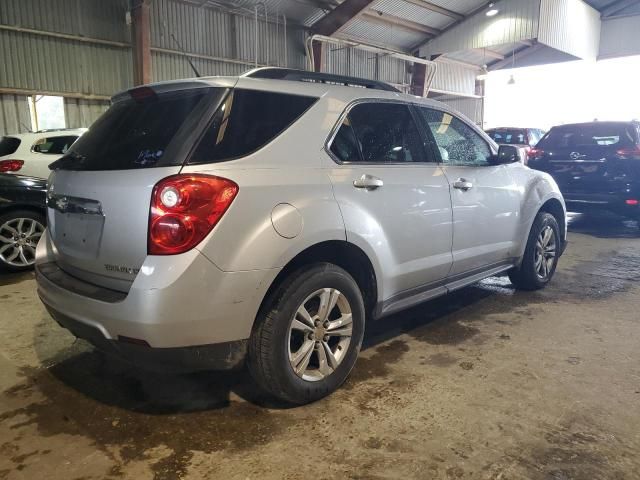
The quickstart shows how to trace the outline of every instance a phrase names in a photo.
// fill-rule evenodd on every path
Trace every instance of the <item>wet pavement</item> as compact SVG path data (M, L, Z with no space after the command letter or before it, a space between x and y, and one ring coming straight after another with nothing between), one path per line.
M515 292L505 277L497 277L367 326L364 350L349 381L331 397L300 409L274 404L259 395L246 373L224 374L162 375L139 370L102 356L58 327L48 316L36 298L33 274L0 276L0 479L152 479L203 478L246 479L316 478L387 479L631 479L640 478L640 314L640 228L633 221L575 216L570 223L570 245L551 286L542 292Z

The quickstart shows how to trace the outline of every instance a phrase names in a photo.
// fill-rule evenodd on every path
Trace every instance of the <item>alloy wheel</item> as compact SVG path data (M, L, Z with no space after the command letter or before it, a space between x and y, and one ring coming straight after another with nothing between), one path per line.
M555 233L552 227L547 225L542 230L538 236L536 243L535 256L535 263L534 265L537 276L541 279L547 279L549 276L553 267L556 255L556 238Z
M27 267L33 265L35 261L35 253L37 244L45 228L41 223L34 219L21 217L11 219L0 225L0 260L6 264L15 267Z
M333 373L346 356L352 337L352 310L346 296L336 289L330 288L324 288L314 292L306 298L298 308L289 326L288 353L291 366L296 375L304 380L311 381L321 380Z

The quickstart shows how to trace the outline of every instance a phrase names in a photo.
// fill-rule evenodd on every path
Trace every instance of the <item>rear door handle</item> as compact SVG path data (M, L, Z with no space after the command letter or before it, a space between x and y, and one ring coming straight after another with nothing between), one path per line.
M383 186L383 180L377 177L367 174L363 174L361 177L353 181L353 187L360 188L370 190L374 190Z
M456 189L463 190L461 191L466 191L472 188L473 186L472 182L470 182L463 178L460 178L454 182L453 187Z

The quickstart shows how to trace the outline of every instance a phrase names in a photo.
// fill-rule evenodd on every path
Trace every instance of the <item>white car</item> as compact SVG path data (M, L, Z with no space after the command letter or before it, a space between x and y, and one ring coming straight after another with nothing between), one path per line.
M0 173L13 173L47 179L50 172L48 166L63 155L69 148L87 130L87 128L74 129L46 130L31 133L15 134L0 137Z

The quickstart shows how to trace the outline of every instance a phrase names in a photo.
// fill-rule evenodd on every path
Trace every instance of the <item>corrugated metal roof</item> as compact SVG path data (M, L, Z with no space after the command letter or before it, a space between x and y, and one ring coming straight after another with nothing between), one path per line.
M608 7L620 2L617 0L583 0L597 10L602 11ZM640 0L638 0L632 5L628 6L616 13L616 15L623 15L636 13L640 13Z
M376 45L384 45L391 48L406 50L425 40L426 36L422 33L397 26L391 24L388 26L368 21L366 18L358 17L340 31L340 36L359 40Z
M438 29L442 29L456 21L450 17L402 0L380 0L371 5L371 9L378 11L434 28Z
M461 14L467 14L475 10L488 1L486 0L428 0L432 3L436 5Z
M256 5L258 6L258 14L263 20L266 6L267 16L273 20L277 17L281 18L283 14L290 20L299 24L306 26L310 26L331 10L329 9L322 9L309 3L293 0L262 0L258 2L255 0L208 0L203 5L221 8L227 10L236 11L251 15L254 14Z

